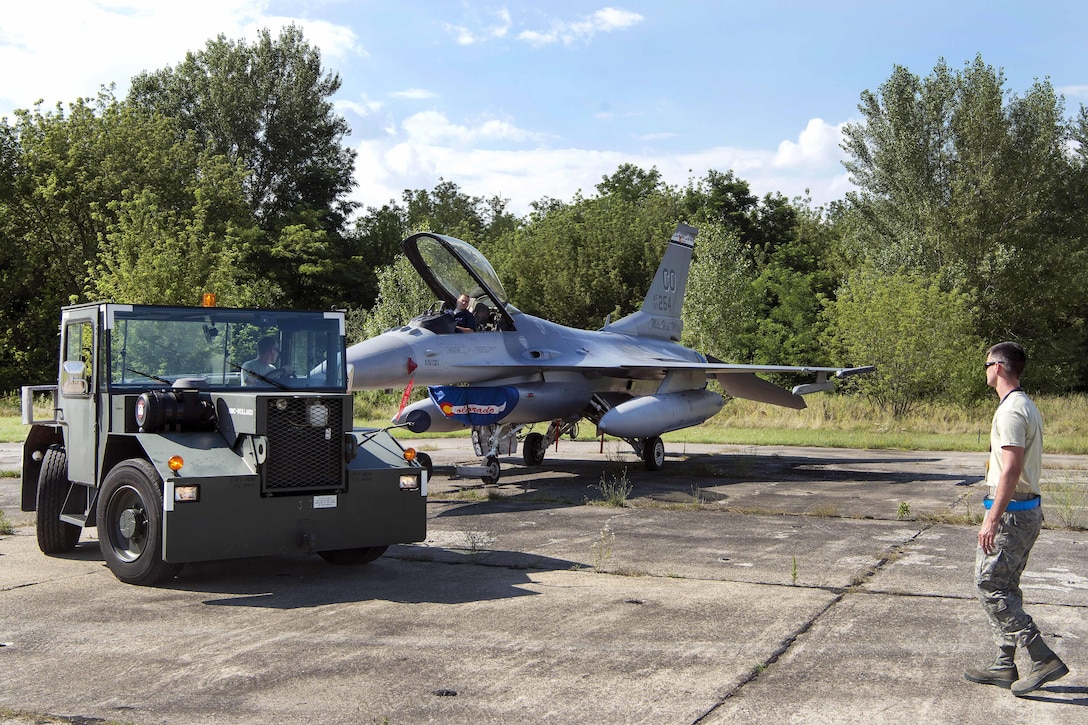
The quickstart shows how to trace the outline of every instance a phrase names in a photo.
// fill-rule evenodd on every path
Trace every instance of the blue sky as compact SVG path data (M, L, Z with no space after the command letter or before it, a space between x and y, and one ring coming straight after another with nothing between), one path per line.
M1036 79L1048 78L1065 97L1069 116L1088 100L1088 47L1083 38L1088 5L1081 2L932 1L838 2L663 0L460 2L456 0L189 0L183 3L146 0L63 0L7 6L0 27L0 116L43 100L47 108L95 93L102 84L115 83L121 96L133 74L174 64L218 34L252 40L259 28L295 22L344 83L334 102L353 130L348 142L358 153L356 200L372 207L399 198L404 189L432 188L440 177L455 182L468 194L509 198L512 211L525 214L533 200L594 194L596 183L623 163L657 168L668 183L682 185L712 169L733 171L759 194L779 192L793 198L809 189L816 204L842 198L850 188L839 146L841 125L857 121L860 92L879 88L898 64L924 78L941 58L957 70L980 54L987 63L1005 71L1007 93L1022 95Z

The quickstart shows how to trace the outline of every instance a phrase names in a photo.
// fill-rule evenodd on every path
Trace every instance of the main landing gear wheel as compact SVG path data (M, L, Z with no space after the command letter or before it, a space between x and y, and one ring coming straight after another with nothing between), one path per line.
M338 565L360 565L369 563L377 559L386 552L389 546L374 546L370 547L322 551L317 552L319 556L327 562Z
M664 463L665 453L664 445L662 439L658 436L652 436L644 440L643 449L643 458L646 470L652 471L656 471L661 469Z
M501 473L500 463L496 456L488 456L485 463L487 473L482 476L483 483L489 485L495 484L499 481Z
M543 463L545 456L546 446L543 435L536 432L532 432L527 435L524 441L523 448L523 458L526 465L531 466L539 466Z
M174 577L183 566L162 561L163 512L162 481L152 464L142 459L131 459L122 462L112 469L106 477L99 495L97 518L98 533L103 556L107 565L120 581L137 585L154 585Z
M60 517L70 486L67 476L66 452L63 446L55 444L49 447L44 455L39 476L36 507L37 515L36 527L38 544L41 551L46 554L55 554L68 552L75 548L81 533L81 527L61 521Z

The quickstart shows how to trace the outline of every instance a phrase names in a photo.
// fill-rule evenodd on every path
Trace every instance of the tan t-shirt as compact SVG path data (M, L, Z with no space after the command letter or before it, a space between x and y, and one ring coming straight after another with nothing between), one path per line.
M1042 468L1042 448L1043 426L1041 415L1033 402L1023 390L1015 390L1007 395L995 412L992 423L990 442L990 456L987 474L989 496L993 498L1002 470L1001 449L1006 446L1016 446L1024 448L1023 464L1015 494L1026 495L1041 495L1040 481Z

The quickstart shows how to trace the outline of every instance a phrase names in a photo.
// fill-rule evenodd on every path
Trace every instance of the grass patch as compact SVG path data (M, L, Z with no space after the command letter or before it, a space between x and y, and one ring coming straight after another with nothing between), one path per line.
M0 535L11 535L15 533L14 525L8 520L4 511L0 509Z
M702 425L664 434L665 441L675 444L694 443L751 446L784 445L871 449L973 451L985 451L996 399L989 398L971 406L923 404L910 415L897 419L877 409L863 397L822 393L805 397L808 407L799 411L738 399L730 399L721 412ZM1046 426L1045 453L1088 454L1088 394L1072 394L1060 396L1035 396ZM355 394L355 426L379 428L387 427L398 407L368 393ZM18 395L0 396L0 442L22 442L28 430L21 422ZM398 438L409 440L468 437L469 431L416 434L402 428L394 432ZM594 440L594 426L582 423L579 440ZM726 476L743 474L744 463L739 462L739 471L721 471ZM625 445L607 437L608 450ZM38 415L46 418L51 414L44 404Z
M823 503L811 507L804 512L805 516L821 518L837 518L841 516L838 508L835 504L829 503Z
M1084 530L1088 521L1088 483L1071 479L1067 476L1060 476L1054 479L1044 481L1041 485L1044 496L1043 500L1046 511L1055 514L1066 528Z

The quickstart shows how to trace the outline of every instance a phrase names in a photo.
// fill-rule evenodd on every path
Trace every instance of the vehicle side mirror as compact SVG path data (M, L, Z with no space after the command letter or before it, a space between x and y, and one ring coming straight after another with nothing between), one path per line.
M61 391L63 395L69 396L86 395L88 392L88 383L86 377L86 366L84 362L79 360L68 360L63 362L61 370Z

